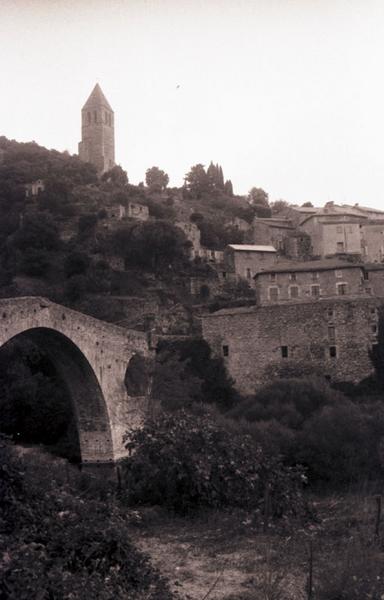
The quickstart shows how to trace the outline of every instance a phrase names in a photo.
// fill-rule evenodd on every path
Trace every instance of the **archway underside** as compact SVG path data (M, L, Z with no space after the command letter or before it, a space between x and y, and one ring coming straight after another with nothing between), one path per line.
M94 370L82 352L69 338L53 329L39 327L27 330L11 338L0 348L0 352L12 340L29 340L50 357L49 358L62 383L65 387L71 400L76 421L80 446L81 460L82 464L91 463L110 463L114 461L114 455L109 418L105 400Z

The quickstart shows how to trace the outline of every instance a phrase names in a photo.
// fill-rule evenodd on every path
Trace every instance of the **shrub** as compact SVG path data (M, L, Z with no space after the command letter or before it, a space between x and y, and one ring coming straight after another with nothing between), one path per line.
M108 494L103 501L88 496L85 500L78 496L79 490L72 490L65 484L58 485L58 478L53 465L44 464L44 473L40 480L39 464L25 462L19 465L8 448L0 442L1 459L0 478L0 491L4 492L1 505L1 524L5 523L0 540L0 598L10 600L48 599L73 600L85 600L91 597L97 600L169 600L173 598L166 581L151 566L147 557L133 546L130 540L126 514L121 513ZM10 506L17 517L9 528ZM33 475L31 480L27 474L30 467ZM46 476L46 470L50 468L50 477Z
M238 399L238 395L233 386L233 382L228 375L222 359L212 357L209 345L203 340L176 341L169 342L165 340L159 343L153 388L153 396L160 401L163 408L172 410L189 406L195 402L206 404L213 404L224 410L230 408Z
M164 505L182 514L203 507L215 507L236 506L256 510L263 499L267 485L269 486L273 514L280 516L289 512L298 514L303 508L301 493L302 470L283 467L277 459L268 459L250 437L218 424L207 414L193 415L184 411L171 414L161 414L155 419L147 419L143 428L128 432L126 447L134 453L123 462L124 477L126 484L126 495L128 502Z

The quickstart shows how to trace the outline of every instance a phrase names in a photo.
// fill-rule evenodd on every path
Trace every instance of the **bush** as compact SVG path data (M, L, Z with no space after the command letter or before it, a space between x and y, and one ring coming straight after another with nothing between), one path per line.
M379 455L379 444L384 432L384 412L381 407L381 423L379 423L380 415L376 413L376 419L372 419L362 407L346 399L335 405L323 407L318 413L313 415L304 425L297 439L296 459L308 466L310 477L315 480L328 481L338 485L355 482L362 478L382 477Z
M169 600L173 597L166 582L151 566L147 557L134 547L130 540L126 514L121 513L108 494L103 501L87 496L86 501L80 497L80 481L78 490L72 490L66 484L58 485L55 467L44 464L45 477L39 478L38 464L18 464L11 452L0 442L1 459L0 476L0 491L4 492L1 505L0 523L4 524L0 538L0 598L10 600L50 599L71 600L87 600L90 596L96 600ZM17 516L9 527L10 507ZM28 479L28 469L32 467L33 479ZM46 469L50 469L50 477L46 477Z
M128 433L126 447L134 453L123 464L127 500L134 503L163 505L181 514L203 507L219 508L229 506L256 509L262 504L267 484L269 486L273 515L280 516L288 513L299 514L304 508L301 494L302 470L283 467L277 459L268 459L250 437L218 424L209 414L195 415L182 411L170 415L161 413L156 419L147 419L143 428Z
M361 397L355 402L330 387L325 381L318 378L302 379L297 378L276 381L259 390L255 396L241 401L225 415L248 424L247 430L269 455L280 453L287 464L302 464L307 468L310 481L322 481L338 486L363 479L383 477L383 465L380 456L384 438L384 410L382 402L365 402Z

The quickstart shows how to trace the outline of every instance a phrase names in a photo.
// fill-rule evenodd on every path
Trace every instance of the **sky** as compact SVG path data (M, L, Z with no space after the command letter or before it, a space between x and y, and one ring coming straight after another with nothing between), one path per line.
M193 164L220 163L236 194L246 194L253 185L267 190L271 200L282 199L298 205L308 201L320 206L329 201L384 208L384 0L0 0L0 69L2 85L0 95L0 134L19 141L34 141L46 147L76 153L80 135L80 111L97 81L115 111L116 160L127 172L131 183L143 182L147 168L157 166L169 173L170 185L179 186Z

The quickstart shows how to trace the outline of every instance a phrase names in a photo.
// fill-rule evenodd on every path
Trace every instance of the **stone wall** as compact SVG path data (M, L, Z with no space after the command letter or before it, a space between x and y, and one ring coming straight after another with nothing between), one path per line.
M239 391L245 394L253 393L256 388L271 381L273 374L286 365L294 363L309 364L322 370L324 375L335 381L348 381L357 382L370 374L372 370L368 352L376 341L378 299L371 298L350 300L339 299L329 300L321 300L317 303L303 303L222 310L202 317L202 334L217 356L223 356L229 373Z
M255 279L255 284L258 304L263 305L279 302L288 302L294 297L304 300L311 300L316 301L321 297L333 297L344 293L349 296L366 295L366 291L363 284L362 270L360 266L348 265L344 268L323 270L316 271L316 260L308 264L308 270L295 271L293 263L292 272L258 273Z

